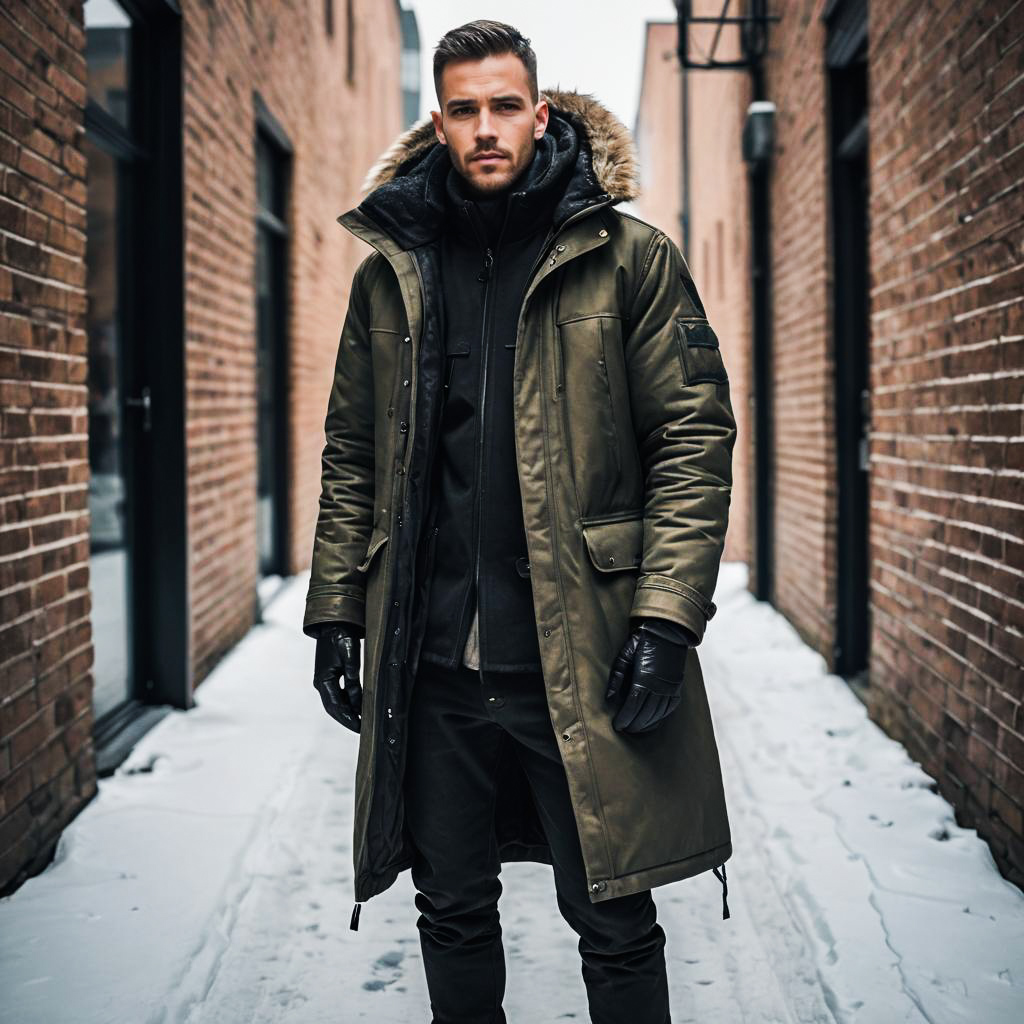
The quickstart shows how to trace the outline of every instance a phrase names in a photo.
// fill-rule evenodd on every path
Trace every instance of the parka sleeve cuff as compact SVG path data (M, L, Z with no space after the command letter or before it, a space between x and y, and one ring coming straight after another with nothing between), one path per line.
M313 632L307 632L307 628L319 623L331 621L344 621L359 628L361 635L365 635L365 601L364 597L349 593L318 593L307 597L302 627L306 635L313 636Z
M702 641L707 622L714 616L717 606L694 588L685 583L663 575L649 574L639 579L629 617L634 621L648 617L661 617L678 623L692 632L697 639L698 645Z

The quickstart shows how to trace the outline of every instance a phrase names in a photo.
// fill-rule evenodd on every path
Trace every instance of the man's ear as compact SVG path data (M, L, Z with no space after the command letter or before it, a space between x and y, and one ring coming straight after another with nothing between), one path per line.
M447 141L443 131L442 122L442 117L440 112L431 110L431 115L437 139L443 145L447 145Z
M547 101L541 98L535 106L535 128L533 134L534 139L538 140L545 134L550 112Z

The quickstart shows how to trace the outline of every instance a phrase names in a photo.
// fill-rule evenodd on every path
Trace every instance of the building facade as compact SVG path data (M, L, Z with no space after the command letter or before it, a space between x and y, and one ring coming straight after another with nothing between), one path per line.
M308 567L319 494L323 422L350 278L366 247L336 225L337 214L355 204L366 169L404 124L415 30L399 3L237 1L214 5L185 0L93 0L38 4L14 0L0 9L0 324L0 608L0 892L47 864L60 833L143 731L170 707L189 708L195 688L256 621L282 578Z
M964 825L978 828L1007 878L1024 884L1024 380L1024 146L1024 6L1020 3L870 3L866 0L775 0L741 5L740 13L767 13L760 47L754 32L745 50L723 25L724 58L755 54L745 70L686 70L684 217L690 223L686 254L723 341L736 409L745 411L735 458L749 483L743 539L729 550L746 550L752 591L773 604L864 700L871 715L934 776ZM772 103L772 141L766 155L745 154L740 140ZM714 25L689 24L693 57L710 52ZM698 16L721 13L721 3L692 4Z

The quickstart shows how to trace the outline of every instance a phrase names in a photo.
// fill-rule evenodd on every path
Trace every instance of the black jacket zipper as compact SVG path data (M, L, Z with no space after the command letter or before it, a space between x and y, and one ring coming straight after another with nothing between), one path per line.
M487 315L494 256L491 248L486 247L483 266L477 278L484 283L481 340L482 345L481 360L481 381L477 435L477 469L474 493L475 551L474 580L474 606L478 621L478 648L482 653L483 647L482 636L483 620L480 614L480 559L482 524L481 519L481 486L483 470L485 415L488 369L488 355L490 344ZM461 661L466 640L462 640L456 657Z

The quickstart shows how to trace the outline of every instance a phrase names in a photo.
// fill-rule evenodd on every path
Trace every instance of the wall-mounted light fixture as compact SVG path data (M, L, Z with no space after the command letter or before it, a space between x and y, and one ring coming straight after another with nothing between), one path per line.
M770 159L774 145L776 105L770 101L759 100L749 104L742 132L742 154L745 162L755 164L765 163Z

